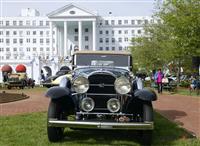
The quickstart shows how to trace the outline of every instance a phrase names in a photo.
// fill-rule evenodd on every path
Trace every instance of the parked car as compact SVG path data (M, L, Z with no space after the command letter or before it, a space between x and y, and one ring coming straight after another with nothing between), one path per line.
M26 86L27 86L27 74L25 73L12 73L8 75L7 88L10 89L13 87L18 87L22 89Z
M152 101L157 99L156 93L148 89L144 89L139 86L141 80L137 80L133 75L131 71L132 65L132 58L130 53L124 52L80 51L74 54L72 63L73 69L71 73L72 75L71 79L66 77L62 79L59 86L50 88L45 95L51 99L49 105L47 119L47 132L49 141L53 142L60 141L64 135L64 127L83 129L100 129L123 130L139 130L141 134L141 137L146 144L150 144L152 139L152 130L154 129L153 110ZM68 118L69 116L75 118Z
M69 70L61 70L57 72L56 75L48 77L46 80L41 83L43 86L49 88L55 86L59 86L59 84L62 79L62 78L66 77L70 78L71 74L70 75Z

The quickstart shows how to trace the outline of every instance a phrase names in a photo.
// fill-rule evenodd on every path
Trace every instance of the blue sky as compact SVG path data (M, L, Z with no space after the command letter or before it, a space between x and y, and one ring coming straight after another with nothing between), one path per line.
M20 10L23 8L34 8L38 10L42 16L44 16L54 10L64 6L70 3L73 3L78 5L79 6L92 11L94 12L98 12L100 16L106 16L110 15L107 13L112 12L112 16L150 16L153 14L155 7L156 0L31 0L0 0L0 8L1 16L19 16L20 14Z

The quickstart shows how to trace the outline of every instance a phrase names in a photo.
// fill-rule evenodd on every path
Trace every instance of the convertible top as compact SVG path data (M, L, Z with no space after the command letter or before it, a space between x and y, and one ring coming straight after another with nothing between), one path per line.
M76 54L102 54L117 55L128 55L128 56L132 54L128 51L88 51L82 50L84 51L77 51L73 53Z

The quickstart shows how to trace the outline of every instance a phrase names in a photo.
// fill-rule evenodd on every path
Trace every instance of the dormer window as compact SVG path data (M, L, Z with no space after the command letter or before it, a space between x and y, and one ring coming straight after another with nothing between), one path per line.
M75 11L70 11L69 13L73 15L74 13L75 15Z

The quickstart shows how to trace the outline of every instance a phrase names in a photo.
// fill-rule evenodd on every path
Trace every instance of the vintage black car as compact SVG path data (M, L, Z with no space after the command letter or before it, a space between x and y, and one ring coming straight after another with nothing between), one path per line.
M143 89L141 80L136 77L134 77L131 71L132 65L132 59L131 54L127 52L91 51L79 51L74 54L72 67L73 67L71 78L63 78L61 81L59 86L50 88L45 95L51 99L48 110L48 116L47 129L49 141L54 142L61 140L64 134L64 127L67 127L75 129L100 129L123 130L136 130L140 131L141 137L146 144L150 144L152 137L152 130L154 129L153 112L152 101L157 99L156 93L148 89Z

